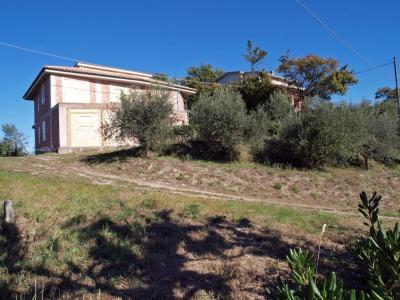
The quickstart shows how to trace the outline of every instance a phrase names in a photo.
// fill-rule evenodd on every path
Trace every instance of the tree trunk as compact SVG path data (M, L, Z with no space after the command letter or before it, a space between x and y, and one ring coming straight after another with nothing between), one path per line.
M366 170L369 170L368 158L365 156L363 156L365 166Z

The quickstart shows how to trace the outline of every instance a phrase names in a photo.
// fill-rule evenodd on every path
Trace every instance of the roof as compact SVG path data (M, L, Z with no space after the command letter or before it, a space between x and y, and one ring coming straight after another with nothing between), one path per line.
M296 86L287 79L281 76L275 74L271 72L268 73L268 74L271 78L271 80L272 84L279 85L283 85L287 87L294 88L298 89L299 87ZM217 79L217 83L218 82L224 78L229 75L236 74L241 75L241 76L253 73L260 73L263 71L248 72L250 71L231 71L225 73Z
M167 83L159 80L153 79L153 75L151 74L116 68L79 62L72 67L64 66L55 66L45 65L34 80L26 92L23 97L26 100L33 100L35 90L46 77L51 74L55 74L67 76L80 77L99 80L104 80L128 83L140 83L148 85L153 84L170 88L173 90L178 90L188 94L192 94L197 93L195 89L180 85Z

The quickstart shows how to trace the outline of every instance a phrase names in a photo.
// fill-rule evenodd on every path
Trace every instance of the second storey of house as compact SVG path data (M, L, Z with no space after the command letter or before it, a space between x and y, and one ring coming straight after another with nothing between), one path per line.
M45 66L26 93L24 98L28 100L33 100L34 106L35 125L45 118L56 105L61 103L72 104L81 104L87 107L106 107L113 103L118 103L123 93L128 94L132 91L139 92L143 92L152 85L163 85L169 92L170 96L170 100L173 105L173 109L178 119L182 119L186 123L187 114L185 102L186 97L195 93L195 90L182 86L169 84L162 82L153 79L151 74L137 72L88 64L78 63L73 67L51 66Z

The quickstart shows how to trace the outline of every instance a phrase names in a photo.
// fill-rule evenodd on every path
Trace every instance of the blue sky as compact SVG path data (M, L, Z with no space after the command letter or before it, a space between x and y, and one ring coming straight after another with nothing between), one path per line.
M262 68L273 70L277 67L279 57L289 49L292 55L300 56L312 53L336 58L356 71L367 69L369 65L338 41L293 0L274 1L270 0L237 1L233 0L171 1L29 1L0 1L0 41L90 62L148 72L165 72L170 76L183 77L188 67L208 63L225 70L247 70L248 65L241 56L249 39L269 52ZM307 6L364 56L373 65L379 65L390 61L393 56L400 56L400 41L398 37L400 2L395 0L379 1L343 0L330 1L302 0ZM8 122L14 123L33 140L33 103L22 100L22 95L44 64L71 65L72 62L0 46L0 100L2 104L0 111L0 124ZM360 84L351 88L346 96L337 98L355 102L365 98L373 99L374 92L379 86L394 85L392 66L358 75Z

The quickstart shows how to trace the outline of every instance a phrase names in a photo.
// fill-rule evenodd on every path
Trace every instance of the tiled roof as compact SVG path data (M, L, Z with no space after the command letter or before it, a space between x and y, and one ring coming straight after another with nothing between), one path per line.
M56 66L46 65L45 64L44 69L68 72L78 73L90 75L93 75L109 77L115 77L125 79L134 79L132 80L139 79L146 80L151 79L151 75L149 76L145 76L141 75L124 73L115 71L104 71L96 69L81 67L74 67Z
M166 85L166 83L162 81L158 80L152 78L153 75L144 73L120 69L108 67L89 64L83 63L77 63L74 67L62 66L45 65L25 94L23 99L29 99L32 91L36 89L36 85L41 79L44 73L58 72L62 72L78 74L92 76L98 76L103 77L106 79L120 79L142 81L148 84L155 84ZM184 86L173 84L171 84L170 87L175 89L179 89L188 93L194 93L197 91L195 89Z

